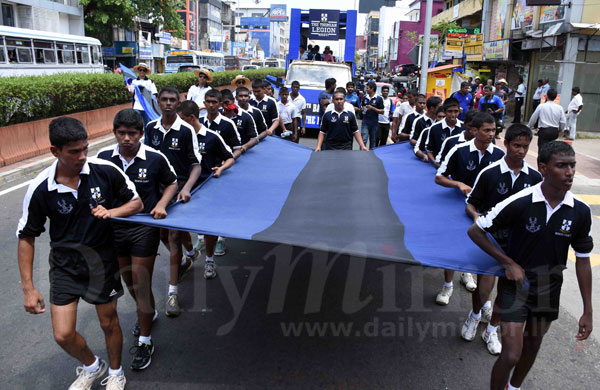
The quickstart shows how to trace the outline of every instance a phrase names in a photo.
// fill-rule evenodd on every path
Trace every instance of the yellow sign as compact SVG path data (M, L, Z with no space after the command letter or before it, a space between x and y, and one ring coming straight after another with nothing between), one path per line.
M446 40L445 50L444 55L450 57L462 57L463 53L463 46L464 42L462 38L457 38L447 37Z
M188 51L182 50L184 51L171 51L170 54L173 55L186 55L191 53Z
M465 43L464 52L466 56L466 61L482 61L482 49L483 43L484 37L483 39L483 34L476 34L474 35L470 35L465 39Z
M121 51L122 51L123 54L133 54L133 49L135 48L131 47L122 47Z

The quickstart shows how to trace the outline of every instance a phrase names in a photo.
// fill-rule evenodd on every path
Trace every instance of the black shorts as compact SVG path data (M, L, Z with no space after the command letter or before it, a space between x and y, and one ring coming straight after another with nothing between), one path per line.
M525 290L518 284L503 277L499 278L501 299L500 306L501 321L506 322L525 322L534 319L542 319L550 322L558 318L559 311L560 295L562 284L562 276L553 276L545 278L543 282L529 278L530 282L529 290Z
M123 290L120 277L118 261L112 249L95 251L89 248L85 251L69 250L58 250L52 249L49 256L50 268L49 274L50 286L50 303L57 305L67 305L81 298L91 304L106 304L123 295Z
M122 257L126 256L145 257L156 256L160 242L160 228L138 224L128 223L114 223L113 225L115 246L118 256Z

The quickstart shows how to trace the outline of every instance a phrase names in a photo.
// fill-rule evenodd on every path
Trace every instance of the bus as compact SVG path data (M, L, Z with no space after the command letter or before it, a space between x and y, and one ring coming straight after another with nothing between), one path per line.
M287 74L285 84L289 89L293 81L299 81L301 86L300 92L307 102L306 115L307 119L306 128L319 128L319 106L318 97L321 92L325 90L325 79L335 77L338 87L345 87L347 82L351 81L356 70L355 55L357 16L357 10L339 11L339 34L337 40L319 41L309 40L309 10L292 8L290 20L289 52L285 66ZM299 56L299 46L308 44L319 45L322 50L329 45L339 62L309 61L300 61Z
M225 70L238 70L242 69L244 65L250 65L251 61L250 62L250 58L245 57L231 56L225 56L224 58L225 66Z
M266 58L264 62L264 67L267 68L285 68L285 60L273 58Z
M0 26L0 77L65 73L100 73L104 72L102 56L101 42L94 38L82 36L55 33L5 26Z
M179 67L184 66L199 66L207 69L213 72L221 71L225 70L225 66L224 55L220 53L205 52L190 50L173 49L167 52L165 56L165 73L174 73L178 71Z
M256 68L260 68L264 67L264 61L260 59L256 58L251 60L251 65L254 65L258 67Z

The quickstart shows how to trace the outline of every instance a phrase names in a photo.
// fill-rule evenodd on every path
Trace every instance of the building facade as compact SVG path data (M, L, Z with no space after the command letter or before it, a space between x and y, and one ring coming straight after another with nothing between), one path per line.
M84 28L83 7L79 5L77 0L67 0L51 1L47 0L27 1L19 1L15 0L7 1L2 0L0 3L0 24L7 26L66 34L77 35L85 35Z
M378 66L379 54L378 50L379 38L380 18L379 11L370 11L367 16L365 26L365 34L367 37L367 49L365 62L365 66L367 71L373 71L377 70Z
M198 41L197 50L206 50L216 52L220 52L223 50L224 32L222 17L223 2L220 0L198 0Z

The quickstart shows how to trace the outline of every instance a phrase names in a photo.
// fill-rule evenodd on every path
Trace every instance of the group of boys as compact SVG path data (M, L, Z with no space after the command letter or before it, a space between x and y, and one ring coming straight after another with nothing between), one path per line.
M169 317L179 316L178 284L199 254L188 232L169 230L109 219L146 212L158 219L167 217L166 207L175 201L188 202L192 191L210 177L218 178L243 154L267 135L277 131L280 124L276 101L265 94L266 87L261 80L252 85L254 97L250 99L250 90L243 86L236 89L235 101L231 91L208 90L204 97L205 116L201 116L199 106L192 100L181 101L179 91L172 87L163 87L157 95L162 115L145 126L142 116L133 109L122 110L114 117L113 130L117 143L100 151L96 157L87 158L87 133L82 123L73 118L61 117L51 122L49 132L52 152L58 160L35 178L28 189L17 231L19 241L18 254L26 311L35 314L46 312L44 298L34 287L32 277L35 238L43 232L46 219L50 219L50 300L55 341L68 353L82 363L70 390L87 389L108 370L109 374L101 383L111 390L125 388L126 381L121 364L123 337L117 313L117 298L123 294L121 277L137 305L137 319L132 332L137 337L131 367L135 371L149 367L155 347L151 335L152 323L159 317L152 291L152 272L161 239L170 252L169 285L165 313ZM92 353L82 336L76 331L77 307L80 299L94 305L106 339L108 363ZM216 278L215 253L220 237L204 235L205 259L204 278Z
M591 272L589 256L593 246L591 235L591 212L589 207L570 192L575 171L575 153L569 144L555 141L541 146L538 157L538 172L524 160L534 135L529 127L522 124L514 124L508 128L504 137L505 152L493 144L497 121L488 111L499 112L500 108L485 107L482 111L469 110L465 114L463 123L457 119L462 103L451 97L442 102L438 97L427 98L410 91L408 101L397 108L392 128L394 141L409 139L417 158L436 167L435 183L445 187L457 188L466 198L466 215L475 222L467 232L474 242L498 261L505 271L504 278L477 274L477 283L471 274L463 273L460 280L472 294L472 307L462 327L461 336L468 341L474 340L481 320L489 323L481 336L491 354L500 355L493 368L491 378L491 390L519 389L535 360L543 339L552 321L558 318L560 293L569 245L575 250L577 275L584 306L576 339L587 339L592 329ZM447 305L453 292L453 271L445 270L445 282L436 298L436 304ZM496 298L493 305L490 298L498 278ZM490 233L498 245L493 243L486 233Z

